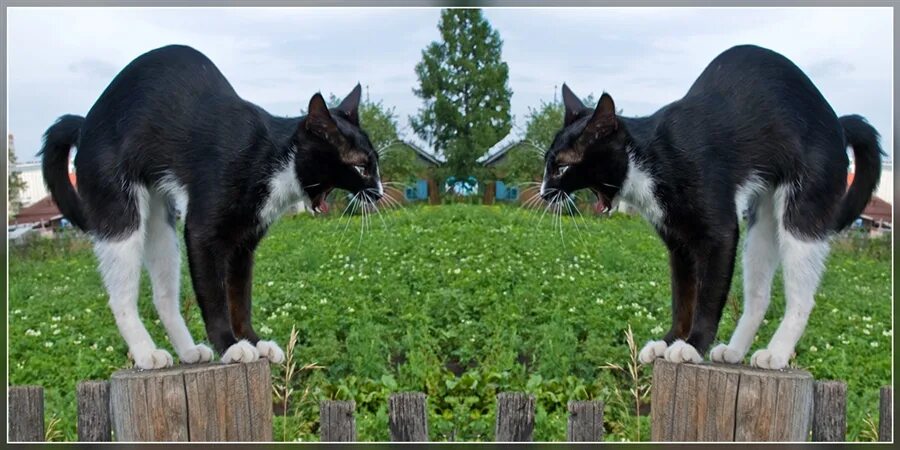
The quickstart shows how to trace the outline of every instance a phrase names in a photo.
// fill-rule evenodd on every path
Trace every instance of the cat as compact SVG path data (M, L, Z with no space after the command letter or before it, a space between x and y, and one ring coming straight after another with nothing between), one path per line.
M288 207L303 201L315 212L327 212L326 198L333 188L348 190L373 203L383 196L377 153L359 123L360 84L331 111L319 92L310 98L306 117L276 118L254 104L241 99L217 67L199 51L186 46L173 45L152 50L136 58L115 77L84 118L66 114L47 130L41 152L43 175L54 200L67 220L91 236L100 271L119 332L124 337L137 369L152 369L174 365L170 353L156 346L137 313L138 290L142 263L146 266L153 289L153 302L181 363L204 363L214 358L210 347L195 343L179 311L180 257L175 215L182 214L191 280L210 342L224 362L252 362L263 356L278 364L285 356L276 342L259 339L251 324L251 293L254 250L268 228ZM67 177L71 146L78 148L74 160L78 175L77 192Z
M587 107L563 84L564 123L545 155L545 168L540 195L549 202L566 202L573 190L590 189L604 211L620 198L633 205L654 227L668 248L671 274L672 326L661 340L650 340L638 354L642 363L650 363L658 356L672 362L700 362L715 338L732 279L739 236L739 214L749 212L743 260L744 309L730 341L712 348L709 358L716 362L738 363L744 360L768 307L773 277L779 262L783 268L787 311L767 347L752 354L750 365L767 369L785 369L807 324L829 249L829 237L849 226L860 215L880 180L882 152L877 131L858 115L838 116L806 75L786 57L758 46L744 45L725 50L708 65L683 98L665 106L650 116L637 118L618 116L612 96L604 92L594 109ZM856 175L847 189L848 145L854 148Z

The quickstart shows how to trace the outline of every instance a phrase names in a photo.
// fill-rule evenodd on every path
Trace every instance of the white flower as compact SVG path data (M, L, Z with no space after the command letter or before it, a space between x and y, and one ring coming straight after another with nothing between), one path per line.
M112 352L114 350L112 346L107 346L105 350L108 352Z
M15 309L12 313L16 315L21 314L22 311L19 309Z
M812 346L808 349L812 352L817 352L818 350L816 346Z
M265 325L262 325L260 329L260 332L267 335L272 333L272 329Z
M40 336L41 334L42 333L38 330L29 329L25 331L26 336Z
M347 309L348 313L352 313L355 312L355 309L351 307L348 307Z
M49 348L53 346L53 342L48 341L44 343L44 347L45 347Z
M58 335L61 331L60 329L55 329L52 334L54 335Z
M461 271L460 268L455 268L453 271L454 274L460 274Z
M875 341L871 341L873 342L870 342L870 346L874 348L877 348L879 345L879 343Z
M328 303L327 299L323 298L324 299L321 299L319 303L324 305Z
M269 281L265 284L269 287L270 287L274 285L274 281Z
M52 321L57 322L61 320L61 317L59 316L55 316L51 317L51 319Z
M300 308L300 309L304 311L308 309L307 308L305 305L301 305Z

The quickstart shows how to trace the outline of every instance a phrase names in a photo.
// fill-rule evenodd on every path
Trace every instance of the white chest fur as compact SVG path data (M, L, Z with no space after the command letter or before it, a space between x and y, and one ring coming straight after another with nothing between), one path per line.
M655 193L655 182L651 174L629 155L629 165L626 177L621 188L619 195L626 201L638 209L645 219L652 223L654 226L659 227L664 223L664 212L657 199Z
M261 225L267 227L279 217L291 205L301 201L309 204L310 202L302 188L296 174L293 156L283 164L283 166L271 175L268 182L269 192L268 196L260 209L258 214Z

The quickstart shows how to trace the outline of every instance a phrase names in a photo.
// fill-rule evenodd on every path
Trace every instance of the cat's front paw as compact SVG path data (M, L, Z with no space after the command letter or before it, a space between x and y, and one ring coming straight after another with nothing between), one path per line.
M284 361L285 357L284 353L280 347L273 341L259 340L256 345L256 349L258 350L260 357L265 357L272 363L280 364Z
M788 365L789 359L789 355L782 355L768 349L761 349L754 353L751 358L751 366L763 369L776 370L780 370L786 368Z
M173 365L173 359L169 352L161 349L155 349L142 355L135 355L135 361L134 366L139 369L156 369L170 367Z
M710 359L715 362L719 362L735 364L741 362L744 355L740 352L723 343L718 345L710 351Z
M640 352L638 357L640 362L643 364L651 364L657 357L663 357L668 346L665 341L661 340L655 341L652 340L647 342Z
M207 346L203 344L197 344L178 355L181 362L188 364L203 363L211 361L213 357L213 351Z
M689 362L692 363L699 363L703 361L703 359L699 352L691 345L682 340L675 340L666 350L664 355L666 360L670 362L677 363Z
M246 340L241 340L228 348L221 358L221 361L225 363L246 363L253 362L259 359L259 353L256 347Z

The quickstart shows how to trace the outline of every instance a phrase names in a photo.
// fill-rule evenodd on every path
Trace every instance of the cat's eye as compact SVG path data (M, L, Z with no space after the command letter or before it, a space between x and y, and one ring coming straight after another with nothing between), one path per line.
M360 176L367 177L368 175L366 167L361 165L355 165L354 167Z
M568 165L562 165L557 168L556 176L558 177L562 177L567 170L568 170L570 166Z

